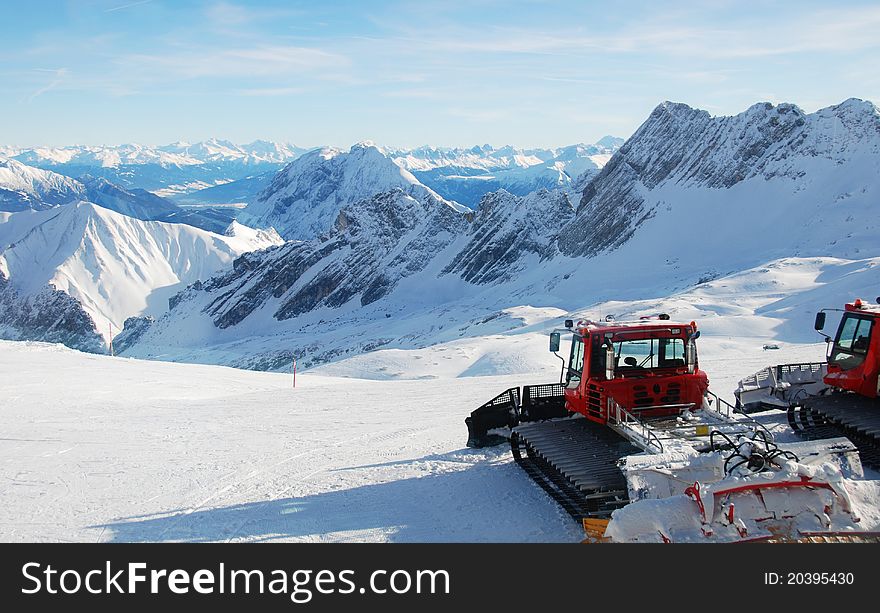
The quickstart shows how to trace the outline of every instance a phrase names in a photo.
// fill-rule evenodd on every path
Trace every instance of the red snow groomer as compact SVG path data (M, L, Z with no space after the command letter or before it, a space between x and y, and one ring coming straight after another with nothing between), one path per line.
M815 329L821 333L826 323L826 312L841 312L841 319L834 337L824 336L828 346L826 362L819 362L770 366L741 381L736 392L737 402L747 411L765 410L770 408L787 409L790 426L801 435L814 440L836 436L845 436L858 446L863 463L880 468L880 356L880 332L874 329L880 327L880 297L876 305L858 299L844 305L844 309L824 309L816 314Z
M550 349L563 363L560 383L534 385L508 389L476 410L467 419L469 447L482 447L503 442L508 436L501 429L512 427L509 437L514 457L527 473L575 518L604 517L627 502L626 481L617 464L620 459L648 448L663 449L659 427L663 422L702 409L708 390L708 376L698 368L696 341L700 334L695 323L675 323L665 313L632 321L616 321L609 316L605 321L565 321L565 333L572 335L568 362L559 353L562 330L550 333ZM583 419L552 419L580 415Z
M513 457L529 476L576 520L604 524L611 514L631 502L680 496L695 500L693 521L714 539L743 540L764 530L750 515L740 519L733 511L733 496L744 509L743 491L755 499L751 513L762 521L769 508L762 505L760 492L767 488L813 490L836 486L840 475L859 477L862 473L855 447L844 438L777 445L768 428L709 391L708 375L699 368L696 343L700 333L695 322L679 323L662 314L633 321L565 321L565 328L550 333L550 350L563 362L560 382L508 389L473 412L465 421L469 430L468 447L483 447L509 440ZM570 335L571 342L568 361L558 354L563 332ZM839 468L827 478L816 467L829 462ZM843 500L839 506L849 522L849 500Z

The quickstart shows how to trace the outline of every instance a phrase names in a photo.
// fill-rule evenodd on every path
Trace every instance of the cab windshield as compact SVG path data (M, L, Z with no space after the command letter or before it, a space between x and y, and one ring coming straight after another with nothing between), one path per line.
M617 341L613 343L615 354L615 370L622 372L664 368L686 367L684 339L678 338L650 338Z
M576 384L580 382L582 376L582 372L584 364L584 345L583 338L577 335L573 335L572 339L571 350L568 366L566 380L567 384Z
M840 325L837 337L831 351L829 362L836 364L843 370L849 370L858 366L865 360L872 331L873 319L852 315L845 315Z

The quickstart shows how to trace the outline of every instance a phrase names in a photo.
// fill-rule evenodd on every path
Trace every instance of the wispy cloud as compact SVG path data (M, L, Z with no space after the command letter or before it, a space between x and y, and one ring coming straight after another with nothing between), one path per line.
M59 68L57 69L34 69L35 72L45 73L49 73L53 76L49 82L32 93L25 99L30 102L38 97L56 88L60 85L67 79L69 72L68 68Z
M109 13L123 10L150 3L155 0L140 0L138 1L129 3L106 9L104 12Z
M253 13L241 6L227 2L216 2L211 4L207 7L205 12L208 19L216 25L229 26L239 25L250 21L253 17Z
M236 35L236 36L259 32L258 26L268 24L276 23L280 21L287 22L294 18L306 15L305 11L290 5L269 7L251 2L247 4L239 4L224 0L220 0L206 4L203 14L207 26L220 33Z
M813 52L849 52L880 47L880 7L855 7L802 13L783 23L774 20L744 21L724 27L712 27L697 20L670 23L668 17L646 17L638 24L627 24L617 32L591 32L578 25L549 31L538 25L531 27L497 27L476 30L455 24L444 28L433 28L428 36L406 24L397 27L398 36L385 39L385 43L413 49L456 54L523 54L536 55L627 54L644 53L717 59L739 59Z
M139 75L159 79L164 77L189 78L210 77L219 78L242 77L263 77L312 72L348 67L351 62L346 56L314 48L291 46L259 46L232 49L218 48L202 48L159 54L132 54L119 58L117 63L127 69L142 71Z
M420 99L424 100L435 99L439 99L452 97L452 95L443 93L435 89L423 88L412 88L410 89L403 89L386 91L381 94L383 97L409 99Z

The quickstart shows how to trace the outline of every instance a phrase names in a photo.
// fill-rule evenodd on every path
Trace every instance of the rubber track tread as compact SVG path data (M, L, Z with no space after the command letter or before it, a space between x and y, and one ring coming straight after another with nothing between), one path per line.
M514 429L511 438L511 448L515 460L535 482L578 522L585 518L608 518L614 510L628 503L626 479L617 464L619 459L641 451L609 428L579 417L571 418L525 424Z
M870 398L848 393L838 393L833 395L812 397L804 400L802 406L796 406L789 409L788 420L794 430L811 440L845 436L858 448L862 463L875 468L880 468L880 399Z

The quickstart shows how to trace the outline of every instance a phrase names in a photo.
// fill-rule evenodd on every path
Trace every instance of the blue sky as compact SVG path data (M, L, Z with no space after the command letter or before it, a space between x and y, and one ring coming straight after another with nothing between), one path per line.
M809 112L854 96L880 102L880 6L875 2L761 2L711 1L696 3L556 1L552 0L334 1L35 0L27 2L4 1L0 33L0 143L21 145L106 144L133 142L153 144L218 137L243 142L264 138L310 146L324 144L344 145L367 139L391 146L501 144L548 146L594 141L606 134L629 136L661 100L672 99L719 114L736 114L757 101L794 102Z

